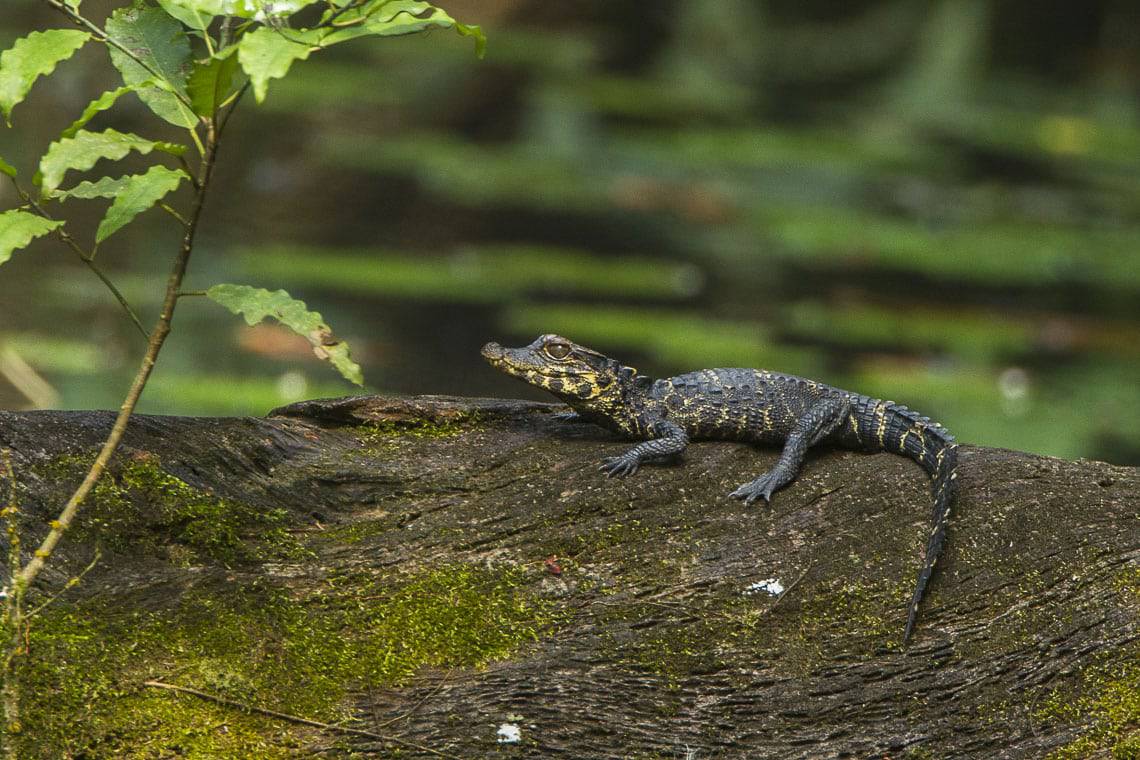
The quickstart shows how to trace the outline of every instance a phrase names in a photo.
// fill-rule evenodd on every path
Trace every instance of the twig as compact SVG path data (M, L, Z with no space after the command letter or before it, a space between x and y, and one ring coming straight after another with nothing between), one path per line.
M167 204L161 202L158 204L160 208L169 214L179 222L185 228L189 226L189 223L173 208Z
M424 704L430 699L437 695L448 683L444 678L439 684L410 708L403 713L393 718L378 724L378 727L382 728L409 717Z
M327 19L319 24L316 28L328 27L335 26L335 21L342 15L348 11L360 7L364 4L364 0L351 0L335 12Z
M229 108L221 118L218 127L217 135L219 139L224 132L234 111L247 91L250 89L251 81L247 80L236 94L232 98L232 103Z
M149 339L149 334L134 310L123 295L109 278L94 261L94 253L88 253L61 227L54 231L62 241L72 249L77 255L105 285L110 291L126 312L128 316L145 339ZM49 220L56 221L43 207L39 205L31 195L22 189L15 179L10 177L12 183L21 199L40 216Z
M452 760L463 760L456 756L394 736L380 734L365 730L337 725L250 705L218 696L192 688L175 685L153 680L143 682L144 686L185 693L223 705L236 708L248 712L256 713L303 725L316 727L331 731L356 735L396 744Z
M199 191L200 187L199 183L188 161L185 156L180 154L176 157L187 175L195 191Z
M768 608L764 612L766 615L776 608L796 585L798 585L808 573L811 569L810 564L790 585L785 588Z
M29 620L36 616L44 609L56 601L68 590L81 582L84 577L96 566L101 556L101 551L97 548L91 562L79 573L67 581L63 588L28 612L24 614L25 619Z

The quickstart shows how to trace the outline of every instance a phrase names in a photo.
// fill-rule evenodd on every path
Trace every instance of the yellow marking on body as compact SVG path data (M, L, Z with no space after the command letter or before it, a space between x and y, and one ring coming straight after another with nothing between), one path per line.
M900 438L898 444L898 448L900 453L905 453L905 441L912 431L908 427L903 433Z
M761 413L763 418L765 431L773 431L772 423L769 410L767 406L761 407Z
M856 418L853 412L849 412L849 420L853 430L853 432L857 437L859 433L858 423Z
M877 403L874 414L877 421L877 437L880 448L885 450L885 436L886 426L885 403L881 401Z

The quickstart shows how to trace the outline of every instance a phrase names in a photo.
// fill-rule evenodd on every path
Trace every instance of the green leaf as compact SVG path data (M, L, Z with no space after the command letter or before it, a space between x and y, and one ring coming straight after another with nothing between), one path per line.
M13 166L9 164L0 156L0 172L14 178L17 176L17 170Z
M69 190L56 192L53 197L61 201L67 200L71 198L89 199L102 198L113 198L123 191L129 180L129 176L116 178L104 177L94 182L85 180Z
M206 291L208 297L236 314L242 315L248 325L255 325L268 317L272 317L310 341L317 356L330 362L344 378L358 385L364 385L360 367L351 359L348 345L335 337L329 327L318 312L310 311L304 302L294 299L284 290L271 291L242 285L220 284L212 287Z
M187 26L199 32L205 32L214 17L214 13L206 12L196 7L194 2L185 3L178 0L156 0L163 10Z
M100 112L107 110L124 94L137 90L144 86L151 86L153 82L149 81L143 85L129 85L105 92L89 104L78 119L61 133L61 137L72 137Z
M100 243L134 219L137 215L150 208L168 193L175 189L187 176L183 171L170 169L164 166L152 166L145 174L128 176L122 190L116 197L96 231L96 243Z
M303 30L278 30L268 27L262 27L245 35L239 44L238 57L243 69L252 81L255 98L259 104L264 101L270 79L284 77L294 61L307 59L317 46L325 32L317 29Z
M79 30L54 29L34 32L16 41L12 47L0 54L0 110L8 122L13 107L24 99L37 79L42 75L50 74L58 63L72 56L90 37L89 33Z
M10 210L0 214L0 264L6 262L14 251L25 247L34 239L62 226L64 222L60 220L50 220L29 212L18 210Z
M472 37L474 41L476 57L482 60L486 53L487 38L480 25L471 25L455 22L455 30L462 36Z
M237 58L231 55L224 58L212 58L203 63L195 63L194 68L188 80L187 89L194 111L201 116L212 117L230 93L234 75L238 64Z
M187 104L186 80L192 64L190 43L181 23L158 7L129 7L116 10L106 22L106 32L133 53L146 67L113 45L108 46L112 62L121 74L126 85L139 85L139 96L154 113L174 125L186 128L193 128L199 121Z
M343 24L356 22L354 26L340 28L327 35L323 42L329 45L364 36L390 36L416 33L432 27L453 28L460 34L474 38L477 55L482 59L486 45L486 38L479 26L461 24L440 8L418 0L372 0L359 8L345 13L338 17L338 22Z
M200 28L189 22L171 8L178 8L183 14L196 13L209 17L225 15L264 21L268 18L280 18L291 15L301 9L323 0L159 0L160 4L174 16L193 28Z
M40 161L37 180L44 198L56 191L67 171L72 169L83 171L92 168L101 158L116 160L121 159L133 150L145 155L155 150L177 155L185 153L185 146L170 143L151 141L133 134L108 129L100 133L80 130L74 137L62 139L52 143Z

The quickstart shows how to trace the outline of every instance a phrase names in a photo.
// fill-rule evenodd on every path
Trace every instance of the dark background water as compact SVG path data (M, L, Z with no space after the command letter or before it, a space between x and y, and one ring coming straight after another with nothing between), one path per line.
M273 82L266 104L244 103L227 138L187 287L233 282L284 288L320 312L356 350L371 391L540 397L482 364L477 351L483 342L523 343L542 332L558 332L661 376L704 366L763 366L902 401L944 422L962 441L1140 464L1140 6L1131 0L1046 4L1017 0L888 0L853 2L728 0L544 2L441 2L458 19L483 24L490 40L486 60L475 61L469 41L448 32L346 44L297 64L288 79ZM143 344L100 283L59 244L45 239L0 267L0 406L117 407ZM273 327L250 328L205 299L186 299L142 407L151 412L256 414L297 397L353 393L298 340ZM0 154L29 177L41 152L115 76L103 50L91 44L15 109L13 130L0 127ZM169 219L154 210L106 243L99 258L150 323L178 237ZM63 20L34 0L2 0L0 45ZM91 124L179 140L131 96ZM75 234L90 240L105 204L70 200ZM101 18L115 3L85 0L84 11ZM115 176L143 165L98 166ZM4 185L0 208L16 204Z

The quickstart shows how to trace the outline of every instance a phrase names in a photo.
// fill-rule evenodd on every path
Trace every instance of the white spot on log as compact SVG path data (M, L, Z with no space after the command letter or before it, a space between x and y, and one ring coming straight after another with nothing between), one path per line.
M784 585L777 579L773 578L769 578L751 584L742 592L746 595L752 595L763 592L773 596L781 594L785 589Z
M507 744L518 743L521 738L521 730L518 725L511 723L504 723L499 726L497 733L497 741L501 744Z

